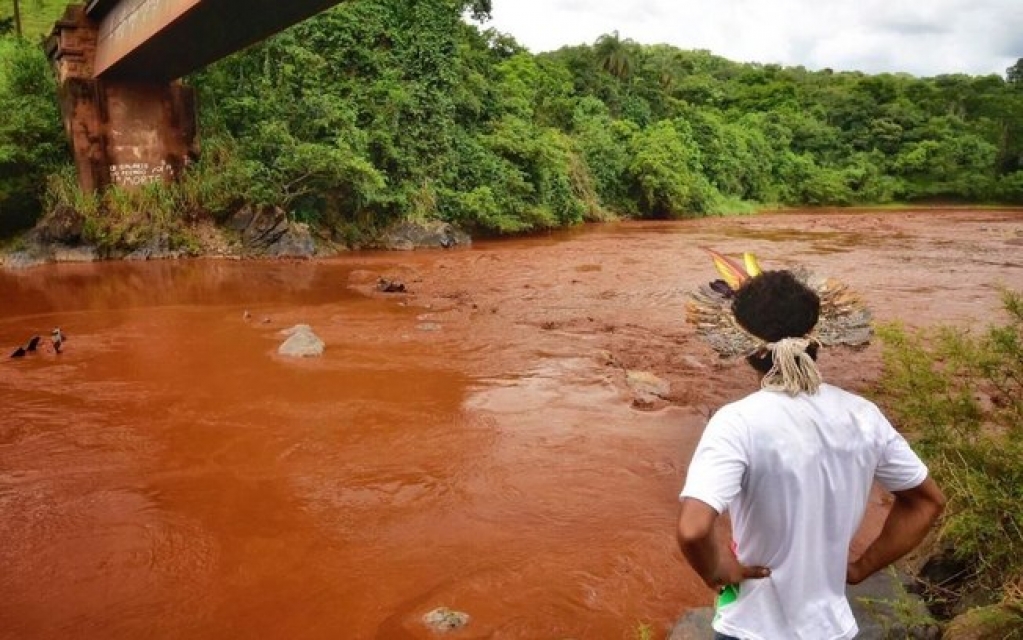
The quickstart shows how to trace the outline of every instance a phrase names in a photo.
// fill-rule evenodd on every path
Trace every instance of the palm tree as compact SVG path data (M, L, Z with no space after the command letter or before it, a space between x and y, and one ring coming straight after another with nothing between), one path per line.
M617 30L610 34L603 35L595 42L595 52L601 68L621 81L628 78L632 72L634 63L632 50L636 44L630 39L621 39Z
M673 60L662 53L661 55L652 61L652 68L663 91L670 94L676 86L677 82L677 66Z

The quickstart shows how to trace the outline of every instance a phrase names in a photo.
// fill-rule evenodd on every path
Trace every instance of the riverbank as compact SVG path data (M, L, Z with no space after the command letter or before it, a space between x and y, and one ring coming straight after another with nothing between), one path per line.
M180 223L171 230L148 230L141 226L123 228L116 238L100 243L89 242L88 219L69 209L58 209L47 216L35 227L0 250L0 266L17 269L53 263L93 262L103 260L121 260L136 261L193 258L250 259L298 259L329 258L356 249L373 249L403 251L439 248L447 249L471 245L472 237L450 224L441 222L401 222L364 239L362 246L354 247L342 243L325 231L293 220L281 209L244 207L223 224L218 225L209 220Z
M50 263L93 262L103 260L157 260L191 258L253 259L323 259L358 250L409 250L465 247L473 244L471 235L450 224L437 221L401 222L382 230L360 233L357 242L337 237L327 230L292 220L283 209L244 207L223 223L217 224L210 220L177 221L170 229L147 229L141 220L131 221L100 243L88 241L88 218L68 208L58 208L43 218L34 228L0 247L0 267L25 268ZM812 214L816 216L868 216L929 213L951 214L981 211L1023 214L1023 207L981 206L950 204L921 207L904 203L877 207L765 208L754 213L708 218L712 221L765 216ZM570 228L546 233L574 233ZM621 221L585 224L608 225Z

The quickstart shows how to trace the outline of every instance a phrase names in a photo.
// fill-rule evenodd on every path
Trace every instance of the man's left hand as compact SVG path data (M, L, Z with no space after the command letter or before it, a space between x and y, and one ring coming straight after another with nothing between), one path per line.
M705 581L708 586L716 591L722 587L733 584L737 584L747 579L762 579L770 576L771 572L768 567L760 566L743 566L731 552L720 553L718 566L712 575L710 581Z

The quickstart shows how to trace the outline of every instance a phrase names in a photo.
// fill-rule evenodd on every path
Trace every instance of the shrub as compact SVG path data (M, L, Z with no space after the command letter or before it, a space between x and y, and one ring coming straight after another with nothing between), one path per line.
M1009 322L991 326L979 336L960 329L945 327L910 334L901 327L889 326L879 332L885 345L883 374L880 383L883 403L901 428L915 437L915 445L928 464L932 474L947 495L948 504L937 542L948 547L970 572L953 590L962 593L975 589L992 589L1005 595L1009 586L1023 580L1023 510L1023 302L1020 293L1006 291L1003 299Z
M169 239L170 248L191 244L183 214L192 215L202 203L196 203L196 191L203 193L208 190L195 186L201 183L200 178L190 178L180 183L168 184L158 183L148 184L136 189L126 189L114 186L100 192L84 191L79 187L74 167L68 165L48 176L44 204L50 216L64 210L72 210L82 221L81 240L94 245L103 252L134 251L161 237Z

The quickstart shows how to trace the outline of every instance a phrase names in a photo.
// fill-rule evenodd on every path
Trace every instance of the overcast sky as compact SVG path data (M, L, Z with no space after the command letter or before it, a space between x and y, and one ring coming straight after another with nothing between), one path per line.
M859 70L867 72L907 72L921 77L945 73L1002 74L1023 55L1023 0L493 0L493 21L487 25L514 36L516 40L534 52L553 50L562 46L594 42L600 35L618 30L621 36L644 44L667 43L685 49L705 49L734 61L802 65L810 69Z

